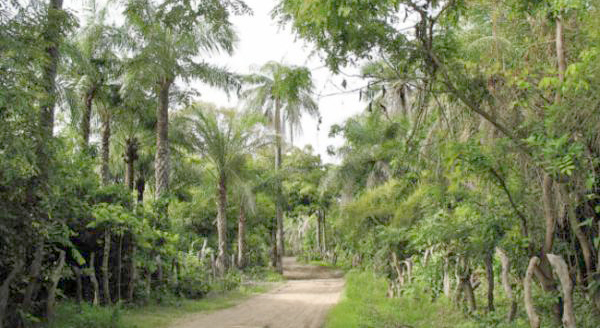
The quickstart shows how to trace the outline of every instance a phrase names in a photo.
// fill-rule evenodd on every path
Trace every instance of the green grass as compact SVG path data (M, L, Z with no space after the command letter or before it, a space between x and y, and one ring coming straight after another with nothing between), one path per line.
M332 309L327 318L326 328L378 327L420 327L425 328L436 327L440 328L457 326L465 318L462 314L455 311L449 301L441 299L433 303L427 295L413 295L409 297L397 298L386 298L387 284L384 278L378 276L371 272L363 272L351 271L346 276L346 285L342 301Z
M73 302L64 302L59 305L55 317L44 326L48 328L160 328L167 327L176 320L193 313L213 311L233 306L253 295L268 291L275 284L259 284L243 285L234 290L222 292L211 292L207 297L197 300L184 299L163 295L161 304L153 304L139 307L127 308L120 306L95 306L85 303L80 305ZM266 278L276 281L281 280L281 276L267 274Z
M252 286L244 286L230 292L212 294L205 298L198 300L179 300L173 304L163 305L152 305L123 311L122 318L123 326L129 328L159 328L166 327L172 322L189 314L201 312L213 311L234 306L250 296L267 291L270 288L265 285L254 285Z
M118 307L95 307L87 303L79 304L72 302L64 302L58 305L54 318L45 325L49 328L128 328L122 324L121 318L122 312Z
M332 268L337 268L336 266L331 263L324 260L310 260L312 261L308 261L307 265L308 264L316 266Z

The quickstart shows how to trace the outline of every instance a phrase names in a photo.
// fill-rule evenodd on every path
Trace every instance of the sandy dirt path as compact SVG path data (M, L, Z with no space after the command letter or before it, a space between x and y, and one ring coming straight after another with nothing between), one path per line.
M253 297L233 307L211 313L202 313L189 316L178 321L170 328L322 328L328 310L339 300L344 283L341 271L315 266L305 265L297 263L294 258L284 258L284 276L288 279L286 283L269 292Z

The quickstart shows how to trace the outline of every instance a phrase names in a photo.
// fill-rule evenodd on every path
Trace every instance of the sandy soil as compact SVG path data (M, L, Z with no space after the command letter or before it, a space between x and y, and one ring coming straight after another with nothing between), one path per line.
M253 297L234 307L206 314L197 314L184 318L171 327L173 328L322 328L327 312L339 299L344 282L342 278L342 272L322 267L303 265L296 262L294 258L284 258L284 276L288 279L286 283L267 293Z

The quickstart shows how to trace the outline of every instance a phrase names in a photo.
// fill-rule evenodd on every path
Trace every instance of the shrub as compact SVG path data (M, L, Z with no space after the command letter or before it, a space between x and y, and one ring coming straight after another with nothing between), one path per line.
M94 306L87 304L79 304L68 302L59 305L55 316L48 324L48 328L127 328L121 321L121 314L119 306L105 307Z

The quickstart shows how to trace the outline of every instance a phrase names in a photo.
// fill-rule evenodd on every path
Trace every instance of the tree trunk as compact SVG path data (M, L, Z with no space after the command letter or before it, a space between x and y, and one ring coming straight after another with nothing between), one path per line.
M42 239L38 244L35 251L34 256L29 272L29 281L25 290L23 298L23 308L26 310L30 310L32 306L34 299L38 291L40 282L39 280L42 267L42 263L44 255L44 242Z
M227 243L227 224L226 213L227 199L226 178L223 173L220 173L219 179L218 192L218 208L217 221L218 243L218 252L216 261L218 274L222 276L225 272L227 263L227 253L226 249Z
M145 185L145 177L144 179L143 175L140 175L137 180L136 182L137 196L137 200L138 204L142 204L144 199Z
M168 135L169 113L169 92L173 79L167 78L161 82L158 96L159 104L157 108L156 154L155 161L155 181L156 185L155 190L155 196L157 200L166 193L168 192L169 186L169 174L170 170L169 165L169 140Z
M272 223L273 227L270 229L271 241L271 266L274 268L278 267L277 266L277 244L276 239L277 229L276 218L273 218L273 222Z
M494 305L494 282L493 261L492 252L490 251L485 257L485 262L486 274L488 285L487 293L488 309L489 312L493 312L495 310Z
M0 286L0 328L3 328L4 319L6 314L6 309L10 295L10 286L17 276L21 271L24 265L23 261L20 259L18 259L11 271L8 274Z
M242 204L240 204L238 226L238 255L237 264L240 269L245 267L246 263L245 255L246 251L245 234L246 226L246 222L245 207L242 201Z
M122 299L121 286L122 288L122 252L123 238L123 234L122 232L119 236L119 241L117 257L117 301L121 301Z
M397 280L401 288L404 284L404 274L402 270L401 265L399 261L395 252L391 252L392 267L393 267L395 271L397 276Z
M476 301L474 293L473 287L470 280L470 275L467 275L460 278L463 279L462 285L464 290L465 298L465 299L468 303L470 313L475 313L477 310Z
M448 257L445 257L444 261L443 274L443 291L445 296L449 299L450 299L451 295L451 284L449 270L449 261Z
M126 150L124 156L124 160L126 164L125 179L125 184L128 190L130 191L134 189L134 164L138 157L137 152L138 148L138 144L137 140L134 136L133 138L126 138Z
M75 276L76 282L76 296L78 304L80 304L83 300L83 284L82 273L81 269L76 265L72 265L72 270Z
M411 259L409 258L402 263L406 265L407 281L410 283L412 281L413 263Z
M82 148L85 149L87 148L89 144L90 128L90 124L92 112L93 100L96 94L97 87L94 83L86 93L85 98L85 105L80 124L80 127L82 139Z
M55 306L55 302L56 290L61 277L61 274L65 264L65 251L61 250L60 252L59 259L57 266L52 273L50 280L50 286L48 290L46 313L46 318L52 318L54 314Z
M104 245L102 265L101 269L103 274L103 291L104 301L106 305L111 305L111 301L109 279L109 264L111 244L111 234L109 229L107 228L104 235Z
M576 197L571 195L567 188L564 184L561 184L561 193L565 199L569 200L569 203L567 207L567 212L569 223L578 241L583 255L585 266L585 271L584 280L586 283L592 274L592 248L588 239L586 235L581 228L580 223L577 217L576 210L580 200Z
M146 270L145 275L145 294L147 302L150 298L151 294L151 274L149 270Z
M508 322L512 322L516 316L517 308L517 302L514 296L512 288L509 280L510 264L509 258L503 250L499 248L496 248L496 252L500 259L502 267L501 278L502 284L505 291L507 297L511 303L511 308L507 316Z
M89 271L90 281L92 285L93 293L93 299L92 303L94 306L98 305L99 301L99 284L96 276L95 263L95 252L92 252L90 256L90 264L88 269Z
M316 224L316 241L317 251L322 257L322 232L321 215L321 211L319 210L317 211Z
M553 241L554 237L555 229L556 216L554 195L552 189L553 182L550 176L545 172L543 182L543 203L545 219L546 228L545 233L545 240L543 249L544 255L552 251Z
M556 18L556 41L555 39L556 48L557 62L559 79L561 83L564 81L564 76L566 69L566 61L564 49L564 40L562 18L560 14ZM556 97L556 102L561 102L561 97L560 90L557 90Z
M178 286L179 276L179 262L178 258L174 258L172 261L172 277L171 282L173 285L174 286Z
M274 119L275 131L276 134L275 139L276 150L275 155L275 170L277 175L276 190L276 241L277 245L276 254L276 271L283 274L283 269L284 241L284 237L282 199L282 190L280 172L282 164L282 131L281 108L280 100L276 98L275 109L275 115Z
M530 259L529 263L523 283L524 287L524 301L531 328L540 328L540 319L538 315L535 310L535 307L533 301L531 288L534 269L540 263L540 259L534 256Z
M135 259L137 251L137 250L134 239L131 242L131 247L130 260L129 264L130 266L129 271L128 294L128 299L131 303L132 302L134 297L135 286L137 273Z
M101 157L102 161L101 166L101 173L102 181L103 185L108 185L110 181L109 163L110 157L110 153L111 121L111 117L110 113L106 112L101 115L102 117L102 122L101 143L102 153Z
M162 286L164 281L163 268L163 263L162 258L159 253L159 255L156 256L157 270L157 278L158 286Z
M322 235L322 248L324 253L327 253L328 249L327 244L327 235L326 231L327 227L326 220L325 211L324 209L321 213L321 217Z
M36 187L40 187L43 195L47 193L49 175L50 171L52 155L52 147L48 146L53 137L54 117L54 112L56 101L56 78L59 59L59 47L62 40L61 31L63 18L62 13L63 0L50 0L47 15L48 21L46 29L43 34L43 40L42 44L46 45L45 51L48 57L44 62L43 69L43 73L42 86L45 92L45 96L41 101L39 121L39 130L38 139L36 143L36 149L37 167L39 171L36 177L33 178L32 185L28 193L34 194Z
M462 279L460 274L459 273L459 263L457 263L457 266L455 270L455 278L457 282L455 289L454 301L456 306L459 307L462 299L463 285L463 279Z
M573 300L572 296L573 290L573 286L567 265L562 257L552 254L547 254L548 259L559 279L562 287L562 291L564 296L562 321L564 328L576 328L575 317L573 306Z

